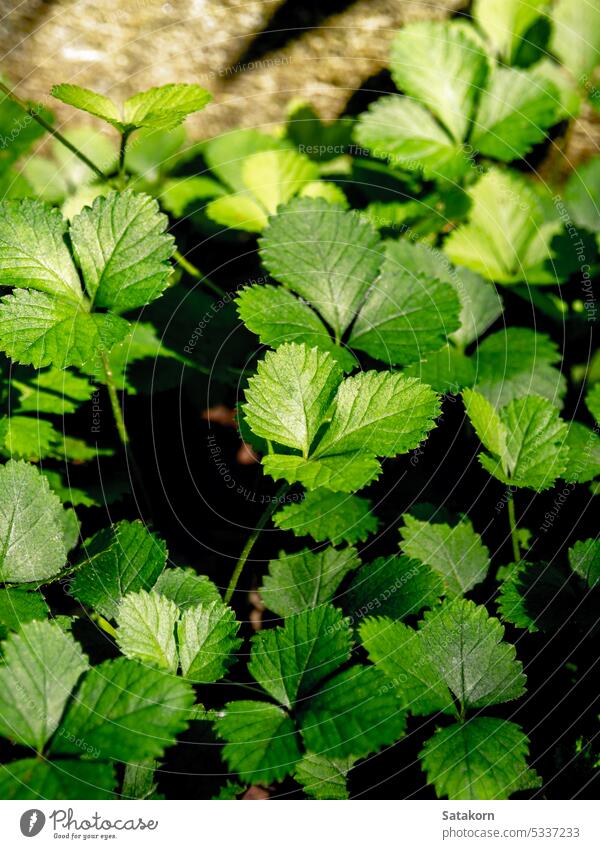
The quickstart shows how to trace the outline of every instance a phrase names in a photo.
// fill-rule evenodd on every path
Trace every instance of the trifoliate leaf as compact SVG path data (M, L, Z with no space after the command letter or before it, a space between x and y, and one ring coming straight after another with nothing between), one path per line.
M419 623L426 653L440 675L461 705L472 708L488 706L516 699L524 692L525 677L513 646L503 641L504 629L497 619L489 617L485 608L465 599L457 598L425 613L423 621Z
M502 283L512 283L524 280L531 284L556 282L551 269L546 270L543 265L552 260L551 239L560 228L560 221L546 220L537 197L524 179L516 174L492 169L481 178L470 191L472 207L468 222L451 232L444 244L446 253L454 263L466 266L491 280Z
M566 184L563 195L570 215L575 225L594 233L600 232L600 209L597 202L598 194L600 190L600 156L596 156L581 165L572 172Z
M219 591L213 582L209 580L207 576L199 575L191 568L174 568L166 568L159 577L153 588L154 590L172 601L181 609L200 604L206 604L220 600Z
M546 130L558 120L558 92L552 84L541 76L514 68L498 67L493 71L488 85L481 98L470 142L482 155L508 162L523 157L531 150L533 145L543 141L546 136Z
M284 626L259 632L252 638L252 651L248 669L261 686L281 704L289 708L304 697L324 678L346 661L350 657L351 639L349 626L340 611L330 605L323 605L286 618Z
M379 615L399 619L418 612L423 608L433 606L444 592L444 583L429 567L407 557L380 557L362 567L354 577L347 592L342 599L344 608L349 613L351 621L355 623L367 615Z
M426 743L420 755L428 782L434 785L438 797L446 797L451 800L467 799L478 800L506 800L516 791L535 788L541 785L540 777L527 766L526 758L529 752L529 740L518 725L509 721L485 717L476 717L462 724L457 724L438 730Z
M0 766L0 794L3 799L30 799L35 801L51 799L70 800L74 799L107 800L115 798L114 792L117 782L114 764L68 759L64 759L54 762L37 758L28 758Z
M87 659L71 635L62 630L59 625L44 621L33 621L24 625L17 634L13 634L2 644L3 654L3 664L0 668L0 734L17 743L34 748L40 752L57 727L70 694L79 677L88 667Z
M51 745L51 752L62 755L81 754L78 743L82 738L87 746L97 750L102 760L140 761L149 758L160 758L166 748L174 743L176 735L187 728L187 718L195 697L192 686L180 679L125 658L117 658L93 667L86 675L69 706Z
M63 508L57 496L51 492L46 478L34 467L24 462L12 460L0 467L0 581L18 583L40 581L51 577L60 571L65 564L67 552L63 532Z
M565 443L568 448L568 455L566 469L561 476L570 483L583 483L591 481L600 474L600 437L597 431L593 430L578 422L573 421L569 424Z
M227 742L223 750L223 756L230 770L239 774L242 780L255 783L268 784L274 781L280 781L293 770L301 757L297 735L292 721L286 712L278 706L258 701L235 701L227 704L215 725L217 735Z
M197 682L208 683L216 681L222 677L235 660L234 653L239 647L242 641L236 637L239 627L233 611L219 599L208 603L186 607L177 626L177 632L181 667L184 677Z
M589 74L597 67L600 50L600 9L596 3L581 3L576 0L557 0L552 12L553 23L550 49L571 72L580 85L585 82Z
M294 777L298 783L302 785L305 794L315 799L327 799L344 800L349 798L347 787L347 776L353 762L352 758L334 759L324 756L307 753L297 765Z
M158 210L158 203L147 195L126 191L97 198L92 207L86 207L73 219L70 232L74 250L80 266L88 295L95 306L119 312L146 305L160 295L167 285L170 269L168 261L174 249L173 238L165 233L168 221Z
M345 542L351 545L359 541L365 541L369 535L377 531L379 524L377 517L373 514L371 502L367 499L326 490L317 490L306 493L303 501L286 505L274 514L273 523L282 530L290 530L297 536L309 535L317 542L328 540L334 545Z
M269 225L260 241L260 252L263 263L272 276L313 305L333 329L336 339L340 338L353 320L370 285L377 275L381 261L378 235L354 213L341 210L321 199L294 199L269 220Z
M456 715L456 709L449 689L436 667L428 655L421 631L416 631L400 622L394 621L388 618L368 618L359 627L360 637L370 659L387 677L389 687L394 689L404 709L416 716L425 715L440 711Z
M352 452L339 455L306 461L301 457L275 454L265 455L262 460L264 471L276 480L282 478L291 483L301 483L308 489L326 488L335 492L352 493L378 478L381 471L381 465L375 457L357 452Z
M34 620L46 620L49 612L48 606L43 596L38 592L29 592L19 589L0 589L0 629L5 637L7 631L17 631L25 624Z
M123 129L123 123L121 113L117 105L109 98L99 93L74 84L63 83L52 88L51 92L52 96L69 105L93 115L106 121L118 129Z
M392 45L390 62L393 80L401 91L424 104L440 121L457 141L462 141L465 137L479 93L487 75L488 68L486 56L475 38L470 38L466 29L451 23L426 21L411 24L402 28L395 37Z
M428 522L422 521L408 514L403 515L404 524L400 529L402 550L409 556L429 566L442 577L449 595L462 595L486 577L490 562L489 552L468 518L464 517L455 525Z
M301 450L306 457L317 433L326 418L332 400L343 373L330 355L317 349L295 344L284 344L275 353L267 352L264 360L259 363L256 375L250 379L246 395L247 402L243 408L249 427L255 434L283 445Z
M384 746L391 744L404 735L406 720L406 715L397 696L383 674L374 668L355 665L326 681L319 692L310 699L300 715L301 733L308 751L334 759L350 757L357 759L379 751Z
M178 618L178 609L175 603L154 591L149 593L142 590L136 593L127 593L120 603L117 618L118 627L116 641L121 651L125 656L175 673L178 665L177 649L175 638L175 624Z
M93 608L107 618L115 618L118 614L119 603L127 593L151 589L165 566L167 554L164 542L148 531L140 521L129 522L123 521L100 531L84 544L85 558L80 564L71 584L71 593L79 601Z
M573 571L586 581L591 589L600 584L600 541L596 539L578 540L568 551L569 563Z
M509 63L522 43L527 31L544 11L548 4L548 0L476 0L473 11L473 15L478 25L484 32L497 53Z
M330 547L318 552L312 552L308 549L292 554L281 553L279 558L269 562L269 573L265 578L260 592L264 602L270 610L283 617L319 607L333 597L337 588L346 574L358 568L360 563L354 548L335 549Z
M239 316L247 327L258 336L263 344L276 348L285 342L305 343L309 347L317 347L322 350L328 351L344 370L352 370L356 365L356 360L349 351L335 343L325 325L315 311L305 302L284 288L267 285L254 285L241 290L236 299Z

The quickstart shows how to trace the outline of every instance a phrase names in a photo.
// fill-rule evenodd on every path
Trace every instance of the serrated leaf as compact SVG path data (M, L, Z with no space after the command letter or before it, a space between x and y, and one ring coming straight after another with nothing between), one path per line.
M596 539L579 540L569 549L568 556L571 569L588 583L589 587L593 588L600 584L600 541Z
M220 680L235 660L233 654L239 647L242 641L236 637L239 627L232 609L219 600L188 607L184 610L177 626L177 631L181 666L184 677L197 682L208 683Z
M171 567L164 570L152 588L158 593L172 601L181 609L200 604L207 604L221 599L219 591L213 582L209 580L207 576L199 575L191 568L181 568Z
M462 595L486 577L490 562L489 552L478 533L474 531L471 521L466 517L462 517L458 524L452 525L422 521L408 514L403 514L404 525L400 529L402 550L409 556L429 566L442 577L449 595Z
M501 54L506 61L510 62L519 46L523 43L524 37L530 27L544 11L548 4L548 0L476 0L473 12L475 20L486 35L497 53Z
M58 624L43 621L26 623L17 634L13 634L2 644L3 654L3 663L0 667L0 734L17 743L34 748L40 752L57 727L72 689L80 676L88 667L87 659L71 635L63 631Z
M201 110L209 103L213 96L197 84L178 83L164 85L148 89L127 99L124 104L124 123L129 126L142 127L163 130L169 130L173 129L182 123L188 115Z
M571 173L564 189L563 197L571 217L576 226L595 233L600 232L600 211L597 200L600 189L600 156L596 156L581 165Z
M239 774L242 780L267 784L274 781L280 781L294 769L301 757L297 735L292 721L286 712L278 706L258 701L236 701L226 704L222 714L215 723L217 735L227 742L223 750L223 756L230 770Z
M117 105L109 98L99 93L74 84L63 83L52 88L51 94L64 103L86 112L106 121L121 131L124 127L121 114Z
M118 626L116 640L121 651L125 656L175 673L178 665L177 647L175 640L175 625L179 615L177 606L170 600L154 591L149 593L142 590L136 593L128 593L120 602L117 617Z
M335 549L330 547L318 552L313 552L308 549L292 554L281 553L278 559L270 561L268 574L264 579L260 592L267 607L280 616L285 617L319 607L333 597L337 588L346 574L358 568L360 563L354 548Z
M398 88L430 109L458 142L465 138L479 92L485 81L488 69L486 56L475 38L470 38L465 28L452 23L426 21L414 23L403 27L395 37L392 44L390 61L393 80Z
M428 655L421 631L416 631L400 622L394 621L388 618L367 618L359 627L360 637L370 660L386 675L391 687L395 690L404 708L417 717L440 711L456 715L456 709L449 689L436 667Z
M94 749L101 760L138 761L162 756L166 748L174 743L176 735L186 729L189 710L195 699L193 688L187 682L158 670L151 669L127 658L117 658L93 667L87 674L75 694L52 741L50 752L61 755L82 754L76 743L84 739L88 752Z
M419 612L423 607L432 607L444 592L444 583L429 567L407 557L380 557L362 567L356 574L342 600L344 608L348 612L353 623L370 613L400 619Z
M335 338L339 339L353 320L370 285L377 275L381 261L378 235L354 213L341 210L321 199L294 199L271 218L260 242L261 259L270 274L294 292L312 303L334 331Z
M351 637L348 623L337 608L325 604L287 618L284 626L259 632L252 638L252 651L248 669L261 686L282 705L290 708L305 696L324 678L346 661L350 657Z
M118 613L118 606L122 598L128 593L152 588L165 566L167 554L164 542L146 529L140 521L129 522L123 521L100 531L84 544L85 559L81 562L71 584L71 593L79 601L93 608L107 618L115 618Z
M306 494L302 502L287 504L273 515L273 523L282 530L291 530L297 536L310 535L316 542L330 541L334 546L344 542L351 545L359 541L365 541L369 535L376 532L380 523L372 511L372 503L368 500L357 496L323 490L315 490Z
M355 665L325 682L319 692L311 698L300 716L301 733L307 749L311 752L332 758L365 757L396 741L405 733L406 715L393 689L388 684L384 675L375 668Z
M319 755L307 753L297 765L294 777L299 784L301 784L306 795L319 800L327 799L344 800L349 798L347 787L347 776L353 762L352 758L334 759Z
M588 76L597 66L600 53L600 8L594 3L581 3L576 0L557 0L552 11L552 33L550 43L550 49L571 72L579 84L586 81Z
M159 296L166 287L171 269L168 261L174 249L173 238L165 233L168 221L158 210L157 201L144 194L126 191L96 198L92 207L86 207L73 219L70 232L74 250L81 268L87 292L94 306L119 311L124 311L145 305Z
M0 581L19 583L41 581L58 573L65 564L67 552L63 534L63 509L57 496L51 492L47 480L36 468L20 461L10 461L0 467Z
M38 592L30 592L19 589L6 589L0 589L0 624L4 630L17 631L25 624L34 620L46 620L49 612L48 606L43 596Z
M503 641L504 629L497 619L489 617L485 608L465 599L458 598L444 603L438 608L426 612L420 625L425 651L440 675L462 706L470 708L484 707L516 699L524 692L525 677L522 672L522 664L516 660L515 647Z
M591 481L600 474L600 437L597 431L593 430L578 422L573 421L568 426L565 444L568 448L568 455L566 469L562 474L563 478L571 483L583 483Z
M415 377L432 387L436 392L456 394L466 387L473 386L477 373L474 361L452 346L448 345L438 351L429 354L420 363L409 365L402 370L407 377Z
M468 388L462 393L466 411L479 439L490 452L505 462L507 457L507 448L508 432L497 411L485 396Z
M301 483L308 489L326 488L335 492L352 493L378 478L381 471L381 465L375 457L365 454L355 452L305 461L302 457L274 454L264 455L262 462L265 472L276 480L282 478L291 483Z
M428 782L434 785L438 796L450 799L497 800L507 799L516 791L539 787L541 783L539 776L527 766L526 758L529 753L529 740L518 725L509 721L484 717L478 717L461 724L457 724L438 730L426 743L419 756L422 761Z
M28 758L0 766L0 796L4 799L39 800L58 799L71 800L75 799L106 800L115 799L114 791L117 783L115 768L112 764L99 762L95 763L72 759L62 759L56 762L34 758Z
M18 394L18 411L62 415L73 412L84 402L90 399L94 391L94 387L87 378L70 371L53 368L35 371L25 368L16 367L12 370L11 379L11 386Z
M575 614L580 598L573 586L573 581L566 581L564 571L553 564L535 563L521 561L498 570L504 577L500 586L497 601L498 610L503 621L507 622L531 632L542 631L554 632L564 624L565 619Z

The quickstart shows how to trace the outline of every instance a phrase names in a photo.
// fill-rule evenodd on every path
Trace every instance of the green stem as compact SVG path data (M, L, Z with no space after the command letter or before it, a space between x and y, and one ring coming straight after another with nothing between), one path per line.
M222 290L219 286L203 275L201 271L182 255L179 250L175 250L173 257L177 264L191 276L198 280L200 280L217 295L222 296L226 293Z
M104 350L101 355L111 406L117 429L120 441L127 452L129 443L129 436L125 424L121 406L118 396L116 385L109 359Z
M225 595L225 602L229 603L234 593L245 564L261 532L280 503L281 499L289 489L289 485L286 482L277 492L272 501L261 517L255 529L248 539L237 562Z
M513 496L512 493L509 493L508 502L508 513L510 528L513 551L513 555L515 559L515 562L520 562L521 556L520 547L518 537Z
M95 613L91 617L94 622L96 622L103 631L113 638L116 638L117 632L115 628L103 617L99 614Z
M76 156L102 180L108 182L108 176L81 151L47 121L30 105L19 97L5 84L0 79L0 90L11 100L19 106L34 120Z
M131 130L124 130L121 135L118 166L118 177L121 190L124 186L125 178L125 158L127 145Z

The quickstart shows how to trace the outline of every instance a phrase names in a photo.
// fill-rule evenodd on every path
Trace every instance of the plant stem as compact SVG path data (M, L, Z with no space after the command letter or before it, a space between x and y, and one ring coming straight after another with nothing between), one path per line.
M219 286L203 275L201 271L182 255L179 250L175 250L173 257L177 264L189 274L196 279L200 280L217 295L222 296L226 293L222 290Z
M123 188L125 177L125 158L127 145L131 130L124 130L121 135L118 166L118 178L120 187Z
M115 628L103 617L99 614L93 613L91 619L97 623L102 630L106 633L113 638L116 638L117 633Z
M513 551L513 555L515 559L515 562L520 562L521 556L520 547L518 537L515 513L514 502L512 493L509 493L509 496L507 505Z
M128 451L129 441L129 437L124 420L121 405L118 397L116 385L109 359L104 350L101 355L111 406L117 429L120 440L126 451Z
M47 121L30 105L19 97L5 84L0 79L0 90L10 99L19 106L34 120L76 156L102 180L108 182L108 176L81 151Z
M225 595L225 602L229 603L234 593L245 564L261 532L264 528L277 507L278 507L281 499L289 489L289 485L286 482L277 492L272 501L262 515L255 529L248 539L237 562Z

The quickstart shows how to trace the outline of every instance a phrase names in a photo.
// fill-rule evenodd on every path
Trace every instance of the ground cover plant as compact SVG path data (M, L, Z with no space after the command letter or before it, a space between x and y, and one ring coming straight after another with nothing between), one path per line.
M477 1L468 16L407 25L394 39L384 96L362 91L354 113L324 124L307 103L291 102L287 122L271 133L245 128L191 144L184 121L209 103L211 94L193 83L175 83L140 92L121 103L101 93L58 81L51 96L73 108L74 122L58 129L51 111L23 101L7 80L0 82L3 143L0 153L0 390L5 405L0 423L0 797L6 799L217 798L415 798L484 799L593 797L600 763L597 655L600 552L596 521L600 471L600 364L592 333L599 317L593 284L600 266L600 155L573 167L561 152L580 112L596 109L600 19L592 4Z

